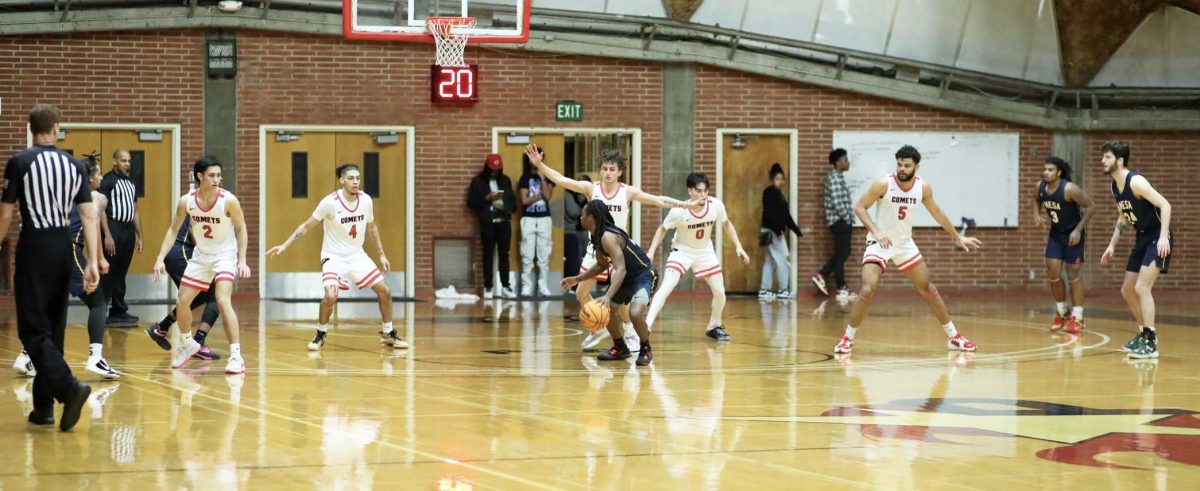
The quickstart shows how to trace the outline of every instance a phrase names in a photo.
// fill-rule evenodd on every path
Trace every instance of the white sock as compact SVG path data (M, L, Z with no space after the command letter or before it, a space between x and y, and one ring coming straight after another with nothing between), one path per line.
M180 339L185 342L192 339L193 335L193 334L190 330L188 331L182 331L181 329L180 334Z
M230 356L241 356L240 343L230 343Z
M328 325L318 323L317 326L317 330L320 332L327 332Z
M391 333L393 330L393 323L391 322L386 322L382 324L382 332L385 334Z
M1072 316L1078 321L1083 321L1083 306L1074 306L1072 309Z
M953 338L957 336L958 332L952 320L944 325L943 324L943 328L946 334L949 338Z
M1063 316L1068 312L1068 308L1066 302L1056 302L1055 304L1058 315Z
M103 345L99 343L91 343L89 346L89 356L96 358L102 358Z
M844 336L849 338L849 339L853 340L856 332L857 328L847 325Z

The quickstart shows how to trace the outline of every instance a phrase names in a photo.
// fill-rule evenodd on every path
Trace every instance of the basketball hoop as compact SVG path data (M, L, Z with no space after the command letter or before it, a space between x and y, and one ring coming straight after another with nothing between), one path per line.
M436 62L437 66L453 67L467 66L464 60L465 47L468 40L468 35L455 28L473 28L476 24L476 19L471 17L432 16L427 18L425 22L428 29L435 39L436 47Z

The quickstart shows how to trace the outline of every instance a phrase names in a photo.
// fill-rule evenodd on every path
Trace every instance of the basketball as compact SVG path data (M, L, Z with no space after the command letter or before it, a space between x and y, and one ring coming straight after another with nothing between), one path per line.
M610 312L609 308L600 304L596 301L592 300L582 307L579 315L582 326L590 331L596 332L606 328L609 322Z

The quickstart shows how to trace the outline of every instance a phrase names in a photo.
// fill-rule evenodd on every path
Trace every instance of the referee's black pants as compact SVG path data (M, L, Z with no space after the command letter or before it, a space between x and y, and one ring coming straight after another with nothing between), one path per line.
M104 290L111 300L111 306L109 310L109 316L123 316L128 310L128 306L125 301L126 287L126 278L133 255L136 242L136 231L132 223L115 221L110 218L108 221L109 229L114 241L116 250L114 255L109 255L105 250L105 257L108 261L110 266L109 274L105 275L102 279Z
M44 411L52 407L55 400L62 402L76 382L63 356L64 336L69 295L70 269L73 265L71 241L67 227L53 229L23 230L16 251L16 266L14 280L18 330L18 335L37 372L33 385L33 399L35 410Z

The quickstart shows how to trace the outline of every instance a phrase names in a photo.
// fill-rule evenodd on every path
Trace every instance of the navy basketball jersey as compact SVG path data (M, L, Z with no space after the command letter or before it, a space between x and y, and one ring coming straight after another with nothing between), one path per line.
M625 279L629 279L648 273L655 276L655 268L644 251L630 239L628 235L620 228L613 226L605 226L605 232L616 234L622 238L624 243L622 252L624 257L625 265L627 273ZM593 246L594 250L607 256L607 253L599 243L599 240L593 240Z
M1045 181L1039 184L1038 193L1039 201L1050 217L1052 230L1058 232L1072 232L1081 220L1082 216L1078 203L1065 199L1065 189L1069 181L1060 180L1057 189L1052 193L1047 193Z
M1115 180L1110 184L1120 215L1124 217L1129 224L1135 227L1139 233L1158 231L1161 227L1158 208L1148 201L1137 197L1131 187L1131 182L1136 173L1130 170L1126 176L1123 190L1118 190Z

